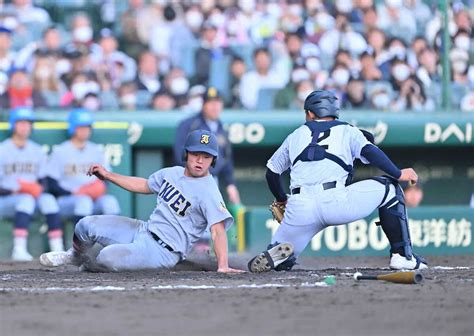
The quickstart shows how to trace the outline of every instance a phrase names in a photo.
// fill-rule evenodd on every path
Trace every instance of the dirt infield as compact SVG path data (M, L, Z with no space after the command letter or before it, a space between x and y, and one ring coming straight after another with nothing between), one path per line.
M418 285L406 285L375 281L355 282L352 276L355 271L366 273L387 272L387 258L370 257L318 258L303 259L296 270L289 272L273 272L262 274L225 275L209 271L212 267L209 260L200 259L180 265L174 271L125 273L81 273L75 267L43 268L37 262L22 264L0 263L0 335L4 335L257 335L474 335L474 258L467 256L430 258L431 269L424 272L425 282ZM231 266L244 267L247 258L234 257ZM337 283L328 286L323 280L329 275L334 275Z

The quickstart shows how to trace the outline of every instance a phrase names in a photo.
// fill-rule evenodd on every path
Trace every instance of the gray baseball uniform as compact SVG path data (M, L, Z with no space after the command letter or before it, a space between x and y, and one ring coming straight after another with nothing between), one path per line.
M78 149L68 140L55 147L50 158L48 168L48 175L59 183L60 187L69 192L74 193L82 186L96 180L96 176L87 176L86 174L90 166L95 163L100 164L110 169L105 159L104 153L98 145L88 141L83 149ZM118 202L114 196L110 195L104 195L100 197L94 202L89 196L83 195L68 195L58 197L58 202L60 207L61 215L68 217L73 216L77 216L81 217L94 214L110 214L115 215L120 213L120 208Z
M194 244L201 236L206 228L223 221L227 230L233 223L233 218L225 207L222 196L212 175L198 178L185 176L183 167L163 168L151 175L148 179L148 185L151 191L157 195L157 204L148 221L142 221L125 217L115 216L91 216L83 218L76 226L75 232L74 249L79 254L78 261L85 262L83 258L87 257L84 266L92 270L103 269L116 271L145 269L170 268L186 256ZM104 247L96 254L91 255L92 247L96 242Z
M26 142L25 146L20 148L16 146L10 138L0 143L0 188L16 192L20 189L19 180L23 180L27 182L35 182L46 176L46 155L38 144L30 140ZM21 212L32 216L38 207L40 212L45 215L56 213L58 212L58 205L54 197L48 193L43 193L36 199L28 194L17 193L4 196L0 196L0 217L12 218L16 212Z

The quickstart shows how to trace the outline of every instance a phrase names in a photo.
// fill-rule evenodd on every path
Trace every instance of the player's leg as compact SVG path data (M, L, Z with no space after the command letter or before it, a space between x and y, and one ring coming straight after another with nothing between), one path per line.
M81 219L86 216L92 215L94 206L93 205L93 200L89 196L83 195L70 195L66 196L62 196L57 199L60 210L60 216L68 218L72 218L74 225Z
M126 244L116 244L110 245L101 250L96 259L97 262L96 267L90 265L86 265L87 269L93 271L99 270L100 271L131 271L147 269L155 269L170 268L175 266L179 262L180 258L179 254L171 252L160 245L153 239L147 229L146 223L143 223L136 235L132 243Z
M59 213L59 207L57 202L53 195L44 193L39 196L37 201L37 205L41 213L45 216L48 227L48 236L50 251L64 251L63 235L62 224L61 219Z
M14 226L13 233L13 242L12 259L16 261L29 261L34 259L29 253L27 247L28 235L28 231L35 208L35 200L31 195L25 194L17 194L15 195L4 196L0 198L0 213L2 217L11 218Z
M261 272L268 271L272 269L281 270L290 270L296 263L296 259L310 241L323 227L321 224L321 216L319 212L315 210L314 199L305 195L295 195L289 198L284 217L280 225L274 235L266 251L264 251L250 261L248 266L250 271L255 272Z
M98 198L94 203L94 214L114 215L118 215L121 211L119 203L115 196L108 194L107 194Z
M107 215L86 216L79 221L75 227L73 241L73 248L66 252L60 253L54 253L52 252L43 254L40 258L40 262L46 266L56 266L68 263L80 264L84 262L93 262L102 248L112 244L133 242L134 237L142 221L126 217Z
M371 214L375 209L379 208L380 224L390 243L391 261L390 266L395 269L408 268L413 269L422 268L426 268L427 263L423 258L413 255L408 226L408 221L403 192L397 181L384 177L361 181L348 186L342 193L340 189L326 194L327 198L324 203L325 210L323 214L324 222L328 225L336 225L349 223L361 219Z

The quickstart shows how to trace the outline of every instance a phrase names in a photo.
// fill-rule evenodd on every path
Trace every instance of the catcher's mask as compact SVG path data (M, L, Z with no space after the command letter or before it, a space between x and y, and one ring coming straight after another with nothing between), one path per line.
M187 160L187 152L203 152L213 156L213 160L210 166L214 167L216 163L218 156L218 147L217 138L212 132L205 130L196 130L189 133L186 140L185 145L183 152L183 161L186 162Z

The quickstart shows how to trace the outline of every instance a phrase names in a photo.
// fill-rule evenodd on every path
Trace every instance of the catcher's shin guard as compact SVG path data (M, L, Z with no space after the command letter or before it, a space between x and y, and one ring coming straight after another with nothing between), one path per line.
M380 221L376 223L381 226L391 245L390 253L398 253L410 261L413 255L411 241L409 233L408 220L403 191L398 182L392 178L386 177L376 177L375 180L385 185L387 191L384 198L383 203L389 194L389 188L391 183L395 188L395 196L388 200L383 206L379 207L379 215Z

